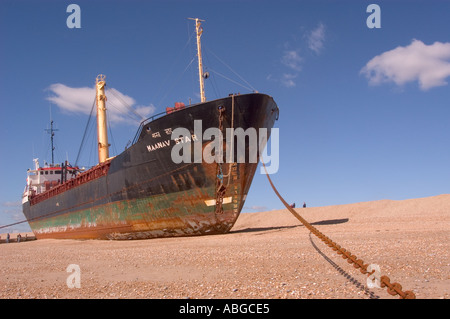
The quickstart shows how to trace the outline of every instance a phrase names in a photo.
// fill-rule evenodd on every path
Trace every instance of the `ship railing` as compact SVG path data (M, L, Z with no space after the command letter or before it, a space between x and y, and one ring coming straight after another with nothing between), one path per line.
M143 127L147 124L158 118L162 117L162 116L166 115L166 112L161 112L146 119L141 122L134 138L132 144L133 145L138 141L142 131Z
M103 176L107 175L111 161L111 159L94 167L61 184L48 190L44 192L30 197L30 205L34 205L66 191L76 187Z
M133 145L138 141L144 126L153 121L164 116L178 111L184 109L184 107L182 108L174 108L169 111L168 112L166 108L166 111L156 114L146 119L141 122L134 138L132 144ZM190 107L194 105L188 105L190 106L186 106L186 107Z

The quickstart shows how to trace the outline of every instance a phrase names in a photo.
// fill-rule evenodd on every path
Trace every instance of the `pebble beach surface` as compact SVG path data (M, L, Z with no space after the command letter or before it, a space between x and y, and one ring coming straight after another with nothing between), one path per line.
M399 296L390 296L385 288L369 288L366 276L361 273L312 234L286 209L257 213L242 213L230 233L222 235L125 241L83 240L56 240L50 239L0 244L0 298L151 298L276 299L306 298L317 299L397 299ZM323 233L366 263L379 265L381 274L402 285L403 290L412 290L418 299L448 299L450 295L450 194L431 197L398 201L385 200L327 207L297 208L296 211ZM79 289L70 275L75 274L69 264L79 267Z

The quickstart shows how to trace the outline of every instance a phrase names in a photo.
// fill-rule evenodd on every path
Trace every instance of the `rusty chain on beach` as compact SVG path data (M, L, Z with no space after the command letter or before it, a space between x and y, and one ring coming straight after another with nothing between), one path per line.
M355 268L359 269L362 274L372 275L375 271L366 271L369 265L364 263L362 259L359 259L349 251L340 246L322 233L308 222L293 209L283 198L277 190L270 178L265 166L265 164L261 155L261 160L268 179L274 191L287 209L309 230L342 257L352 264ZM416 297L412 291L403 291L402 286L398 283L391 283L389 276L380 276L381 289L387 287L387 292L392 296L399 295L403 299L415 299Z

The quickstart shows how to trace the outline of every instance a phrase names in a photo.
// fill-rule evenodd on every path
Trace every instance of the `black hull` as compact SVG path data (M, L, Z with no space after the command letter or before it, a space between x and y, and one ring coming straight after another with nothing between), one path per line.
M235 222L243 206L258 164L259 154L256 162L251 162L249 146L246 142L246 162L236 164L237 156L232 162L223 164L200 162L194 162L194 143L190 143L192 152L191 160L176 164L172 157L172 149L177 145L171 134L176 128L184 128L190 131L188 138L177 142L185 143L199 139L198 128L193 126L196 120L202 120L201 136L209 128L221 127L225 138L225 128L257 129L267 128L267 138L278 115L278 107L271 97L256 93L224 98L191 106L166 115L142 126L136 142L129 148L111 160L106 174L41 201L31 200L23 204L23 211L31 227L37 238L76 238L129 239L225 233L229 231ZM212 141L204 139L201 143L202 152ZM220 108L225 109L220 117Z

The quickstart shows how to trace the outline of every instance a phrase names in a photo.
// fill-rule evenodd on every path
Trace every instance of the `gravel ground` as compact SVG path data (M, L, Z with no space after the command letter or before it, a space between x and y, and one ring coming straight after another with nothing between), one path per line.
M75 240L40 240L0 245L0 298L182 298L245 299L250 298L277 299L326 299L397 299L399 296L390 296L385 288L368 288L367 278L312 234L286 210L242 214L229 234L208 236L127 241ZM326 235L368 264L379 264L381 274L402 285L404 290L412 290L419 299L448 299L450 289L450 231L450 194L432 197L400 201L380 201L325 207L296 209L301 215ZM76 274L66 270L71 263L79 266L80 287L69 288L68 277Z

